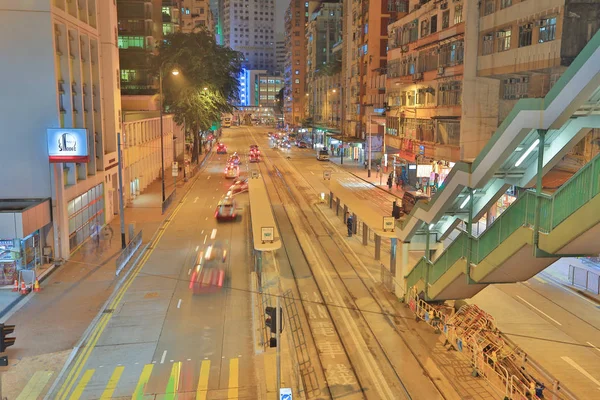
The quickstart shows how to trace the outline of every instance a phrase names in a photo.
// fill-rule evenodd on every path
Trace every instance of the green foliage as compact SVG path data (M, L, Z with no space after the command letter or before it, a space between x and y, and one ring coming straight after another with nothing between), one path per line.
M220 121L222 113L229 113L233 111L232 103L239 98L239 76L242 70L243 54L217 44L213 36L206 29L191 33L174 33L165 37L158 49L158 54L152 62L157 76L162 66L163 80L163 100L165 109L174 115L174 120L179 124L185 124L187 133L193 135L194 151L191 159L196 160L198 151L201 147L199 132L208 130L215 121ZM174 77L171 73L176 68L180 74Z
M341 72L342 64L341 60L339 59L335 59L325 64L316 71L315 75L318 76L333 76Z
M276 106L278 113L283 114L284 102L284 88L281 88L275 97L277 101Z

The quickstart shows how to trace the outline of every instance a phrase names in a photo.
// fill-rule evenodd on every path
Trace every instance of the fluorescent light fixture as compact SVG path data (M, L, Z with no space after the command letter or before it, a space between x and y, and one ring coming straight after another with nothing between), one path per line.
M515 164L515 167L517 167L521 165L521 164L529 155L538 145L540 141L539 139L536 139L523 155L521 156Z
M466 197L466 198L460 206L460 209L462 209L466 206L469 201L471 196L470 195Z
M433 222L432 224L429 225L429 230L431 230L434 226Z

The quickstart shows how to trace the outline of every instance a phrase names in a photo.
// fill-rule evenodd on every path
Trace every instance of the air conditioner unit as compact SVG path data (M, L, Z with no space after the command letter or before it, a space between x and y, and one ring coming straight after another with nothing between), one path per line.
M413 74L413 80L421 80L423 77L422 73L418 72L420 73L417 73Z
M402 45L400 49L402 53L404 53L408 52L409 48L408 45Z
M437 71L438 73L438 75L443 75L444 73L444 67L439 67Z

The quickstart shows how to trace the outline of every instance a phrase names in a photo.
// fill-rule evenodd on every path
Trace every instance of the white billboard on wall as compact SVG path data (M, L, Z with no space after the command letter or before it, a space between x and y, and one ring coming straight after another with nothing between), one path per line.
M88 140L87 129L70 129L72 128L58 129L51 128L47 130L47 137L49 161L54 163L71 162L85 163L89 161L88 146Z

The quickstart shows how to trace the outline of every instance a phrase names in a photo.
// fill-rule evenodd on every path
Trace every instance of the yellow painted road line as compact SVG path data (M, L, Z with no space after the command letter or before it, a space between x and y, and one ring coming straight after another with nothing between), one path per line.
M113 396L115 390L117 386L125 367L123 366L117 366L114 370L104 391L99 400L110 400Z
M544 284L548 284L549 283L545 280L536 276L533 278L540 282Z
M132 400L144 399L144 393L145 387L149 379L154 366L154 364L146 364L143 369L137 384L135 391L132 396Z
M238 399L239 393L239 360L236 358L231 358L229 366L229 376L228 395L227 399Z
M203 360L201 366L200 375L198 383L196 396L196 400L206 400L208 388L208 381L210 369L210 360Z
M175 400L179 389L180 376L181 368L181 362L175 362L172 367L170 377L168 383L167 388L164 399L167 400Z
M77 400L80 398L84 391L87 385L91 379L95 371L94 369L88 369L84 374L82 378L71 395L69 399L72 400Z
M57 396L58 400L65 400L67 395L71 390L100 337L111 318L112 314L106 314L100 319L95 331L85 349L77 359L74 366L70 371L60 389ZM127 291L153 252L156 245L160 240L166 231L171 222L184 204L187 194L175 209L158 235L151 243L149 247L152 248L144 256L136 269L127 280L120 290L117 296L110 304L108 308L113 310L119 304Z
M50 379L54 371L36 371L25 387L16 399L17 400L36 400L39 396Z

